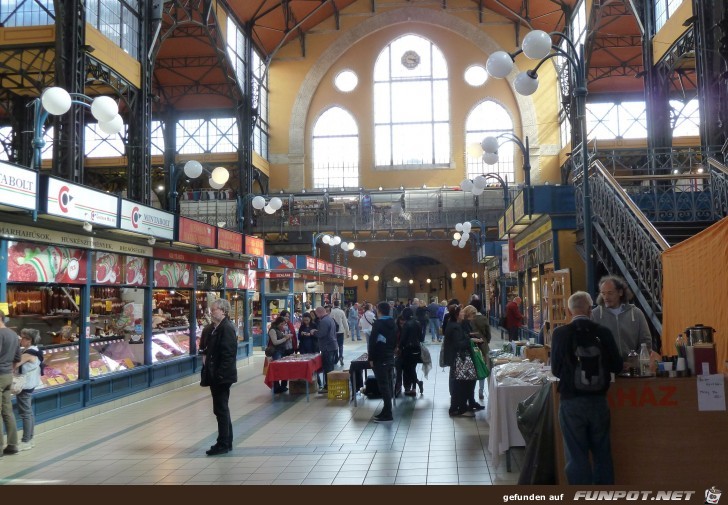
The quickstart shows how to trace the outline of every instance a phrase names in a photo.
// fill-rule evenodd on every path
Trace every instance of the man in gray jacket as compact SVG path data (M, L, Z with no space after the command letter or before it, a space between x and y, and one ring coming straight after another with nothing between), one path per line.
M13 411L11 400L11 388L14 366L14 364L19 362L21 357L18 334L6 327L6 314L0 309L0 394L2 395L1 410L0 410L7 434L8 438L8 445L4 446L3 431L0 427L0 448L4 448L0 456L14 454L19 452L16 420Z
M319 347L322 358L322 365L324 376L324 386L317 393L324 394L328 393L327 384L327 374L334 370L338 355L339 350L335 328L335 323L324 307L319 306L315 310L318 321L317 335Z
M344 339L350 337L350 329L346 315L340 307L340 303L338 299L333 302L333 307L330 316L337 325L336 337L338 345L338 355L341 365L344 366L343 351Z
M630 351L634 350L638 352L642 343L648 344L648 349L651 349L651 336L646 318L641 310L628 302L631 297L631 292L622 278L615 276L604 276L599 283L599 296L597 300L598 306L591 312L591 320L609 329L614 337L622 357L625 362Z

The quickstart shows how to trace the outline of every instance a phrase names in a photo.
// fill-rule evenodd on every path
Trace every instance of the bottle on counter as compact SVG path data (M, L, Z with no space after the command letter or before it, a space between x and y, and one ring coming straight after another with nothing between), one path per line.
M627 357L627 362L629 374L631 376L640 376L640 369L639 356L635 350L631 350Z
M643 343L642 342L639 357L640 376L650 376L650 353L647 347L647 343Z

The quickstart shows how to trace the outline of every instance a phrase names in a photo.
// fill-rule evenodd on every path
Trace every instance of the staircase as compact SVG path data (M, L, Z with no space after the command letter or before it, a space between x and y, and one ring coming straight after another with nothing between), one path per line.
M609 272L623 276L635 295L636 301L647 317L656 335L662 334L662 273L661 254L669 248L693 236L728 214L728 169L712 157L707 164L708 173L691 175L689 179L675 175L662 175L647 177L613 177L598 160L592 162L589 174L592 191L593 243L596 261L601 262ZM582 197L580 185L576 184L577 215L581 214Z

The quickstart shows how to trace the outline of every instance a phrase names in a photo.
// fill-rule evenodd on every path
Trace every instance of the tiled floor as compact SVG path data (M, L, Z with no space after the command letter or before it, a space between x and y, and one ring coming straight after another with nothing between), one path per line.
M0 459L0 484L157 484L274 484L278 485L341 484L357 485L366 484L516 484L524 451L514 450L512 473L506 472L505 463L494 469L487 447L489 427L482 410L473 418L449 418L448 413L449 399L447 371L434 366L424 384L424 396L397 398L393 423L375 424L371 417L381 409L381 401L361 397L356 408L353 403L331 401L315 394L307 404L305 395L278 395L273 401L269 389L262 383L262 354L239 368L239 382L232 388L230 401L235 438L233 452L209 458L204 451L216 441L216 425L208 389L192 384L143 400L55 428L42 430L35 438L36 448ZM345 362L366 351L363 343L345 343ZM434 363L438 362L440 346L428 341Z

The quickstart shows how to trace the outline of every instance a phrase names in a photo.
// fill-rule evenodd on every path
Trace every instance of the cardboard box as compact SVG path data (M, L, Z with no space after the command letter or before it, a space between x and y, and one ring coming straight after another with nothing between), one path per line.
M289 381L289 394L306 394L306 381L302 380L296 380L294 381ZM314 393L318 390L318 386L315 379L309 383L309 394Z
M327 374L327 382L341 380L349 381L350 374L348 370L344 370L340 371L332 371Z

